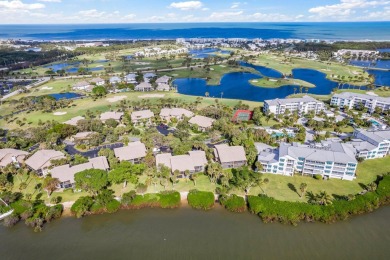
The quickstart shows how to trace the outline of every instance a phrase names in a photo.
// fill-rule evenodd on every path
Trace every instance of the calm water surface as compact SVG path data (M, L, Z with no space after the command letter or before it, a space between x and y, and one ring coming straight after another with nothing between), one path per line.
M390 218L390 207L384 207L373 213L330 225L319 223L312 224L304 223L296 227L279 224L263 224L256 215L231 213L221 208L217 208L208 212L197 211L187 208L183 208L175 210L147 209L136 211L123 211L110 215L91 216L82 219L68 218L61 219L47 225L42 233L35 233L22 223L11 229L0 227L0 245L1 259L166 259L390 259L390 231L388 219Z

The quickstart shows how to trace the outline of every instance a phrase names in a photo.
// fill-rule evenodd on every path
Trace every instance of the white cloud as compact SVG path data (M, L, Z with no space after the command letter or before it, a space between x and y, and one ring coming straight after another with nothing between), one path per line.
M374 8L379 6L388 5L390 4L390 1L384 0L378 0L374 1L366 0L340 0L340 3L331 5L319 6L309 9L309 12L319 16L320 17L342 17L346 18L352 14L356 13L356 9Z
M32 10L41 9L45 8L45 5L40 3L26 4L20 1L16 0L17 1L0 1L0 9L13 10Z
M200 1L187 1L185 2L175 2L171 3L169 7L179 9L185 11L190 10L199 9L203 7L203 3Z
M236 3L232 3L231 9L235 9L239 7L241 3L239 2L234 2Z
M80 11L78 13L79 15L84 17L87 18L98 18L102 17L107 13L103 12L100 12L95 9L90 9L92 10L88 10Z
M243 11L239 11L235 12L214 12L210 15L210 19L215 20L228 20L235 17L239 16L243 14Z
M59 0L37 0L40 2L56 3L60 3L63 1Z

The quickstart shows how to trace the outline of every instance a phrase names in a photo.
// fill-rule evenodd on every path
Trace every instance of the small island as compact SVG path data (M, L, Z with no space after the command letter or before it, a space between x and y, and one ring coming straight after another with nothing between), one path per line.
M315 85L303 80L290 78L271 78L265 77L263 78L250 80L249 82L253 85L258 87L269 88L278 88L284 86L290 85L306 87L310 88L314 88L316 86Z

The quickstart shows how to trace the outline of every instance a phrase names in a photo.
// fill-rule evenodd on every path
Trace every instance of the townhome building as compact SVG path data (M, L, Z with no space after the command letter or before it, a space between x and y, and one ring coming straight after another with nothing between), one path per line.
M132 142L127 145L129 146L126 146L114 149L115 156L121 161L128 161L134 163L140 163L144 157L145 157L147 152L145 144L139 141L135 142Z
M263 111L268 114L271 113L275 115L284 114L288 110L290 113L297 112L300 114L306 114L310 112L314 112L316 114L324 110L325 106L323 102L317 100L309 96L306 95L301 98L281 99L264 100L264 106Z
M163 108L162 110L161 108L160 116L162 120L164 120L168 121L173 118L175 118L178 120L183 120L184 118L185 117L190 118L194 116L194 113L186 109L180 108Z
M350 145L337 142L326 142L309 145L304 145L296 143L291 144L282 142L278 148L266 148L258 153L258 160L262 165L264 172L291 176L295 174L308 175L314 175L318 174L328 178L336 178L348 180L353 180L355 177L357 162L353 149Z
M49 171L52 165L51 162L53 160L57 160L66 158L64 153L54 150L39 150L26 160L25 163L28 167L37 173L37 175L41 176L45 176Z
M230 168L238 168L246 165L247 164L247 160L245 151L243 146L230 146L226 144L223 144L219 145L215 145L214 152L215 157L217 161L221 164L223 169Z
M89 162L73 166L68 164L56 167L50 170L50 172L53 178L58 178L59 182L58 188L71 188L75 186L75 174L81 172L85 170L94 169L109 170L109 165L106 157L102 156L101 157L89 158Z
M173 156L169 153L161 154L156 154L156 165L158 169L163 165L171 169L171 172L179 171L180 175L178 176L179 178L184 177L188 177L185 173L191 174L199 172L204 172L207 162L206 155L204 151L190 151L187 155L183 155Z
M26 158L28 154L29 153L24 151L10 148L6 148L4 149L0 149L0 168L6 167L7 166L12 163L16 165L16 166L20 166L20 164L24 162L25 156Z
M390 130L372 130L356 129L353 134L354 139L350 142L347 142L355 148L356 157L366 159L372 159L381 158L386 156L390 154Z
M150 110L143 110L139 111L135 111L131 113L131 120L133 124L137 125L142 123L146 125L150 125L152 122L152 118L154 117L154 113Z
M376 111L375 110L382 112L386 111L390 109L390 97L382 97L364 94L347 92L342 92L344 93L339 93L332 96L330 105L341 108L345 107L349 109L356 108L360 106L366 108L370 114Z

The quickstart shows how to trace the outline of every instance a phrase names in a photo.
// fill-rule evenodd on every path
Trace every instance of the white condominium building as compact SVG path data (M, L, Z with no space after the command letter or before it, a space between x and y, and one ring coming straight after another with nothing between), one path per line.
M382 158L390 154L390 130L379 130L373 131L361 129L356 129L353 135L355 139L348 143L351 144L355 150L356 156L361 158L368 159Z
M258 154L258 161L262 164L264 172L293 176L295 172L304 175L311 175L320 174L325 177L350 180L354 179L357 165L357 161L352 148L350 145L334 142L312 145L301 145L297 143L290 144L282 142L279 148L273 149L265 149Z
M284 114L286 110L292 112L296 111L301 114L305 114L312 111L316 114L323 110L324 110L325 106L323 102L317 100L309 96L305 95L304 97L300 98L283 99L279 99L265 100L264 103L264 113L272 113L275 115Z
M339 107L346 107L350 109L354 108L361 104L368 109L368 112L371 113L375 112L375 109L378 108L382 111L390 110L390 97L387 98L363 94L347 92L342 93L333 95L331 101L331 105Z

